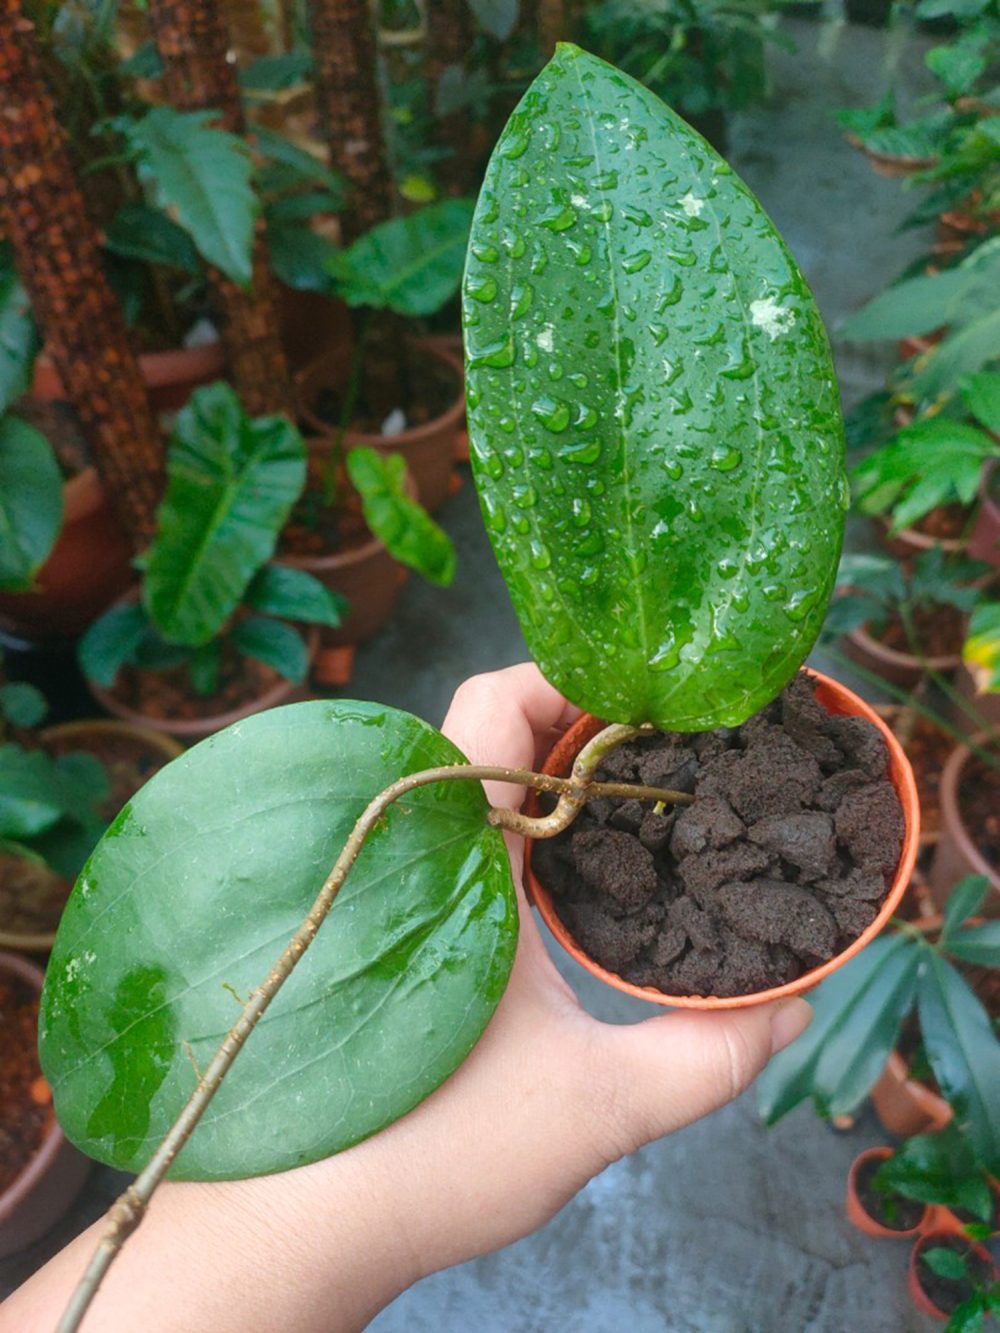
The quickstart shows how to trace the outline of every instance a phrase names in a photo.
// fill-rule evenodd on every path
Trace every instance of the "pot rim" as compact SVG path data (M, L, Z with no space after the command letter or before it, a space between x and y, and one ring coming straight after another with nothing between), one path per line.
M941 808L942 828L950 833L962 855L974 869L973 873L986 876L994 892L1000 890L1000 870L987 861L971 837L964 819L959 798L962 770L969 759L973 757L973 752L968 744L960 744L953 749L942 770L939 786L939 799ZM979 745L989 740L1000 741L1000 730L976 732L971 739L973 744Z
M406 429L393 436L373 434L347 428L343 436L343 444L399 451L404 451L410 445L417 444L437 432L457 427L466 410L463 366L460 358L447 348L421 339L413 344L415 351L446 366L455 373L458 384L457 396L443 412L429 421ZM314 369L337 357L336 349L321 353L312 359L295 377L298 413L302 420L321 437L330 437L335 431L314 413L312 406L302 400L302 386Z
M12 1216L48 1170L65 1143L64 1135L53 1113L50 1119L41 1143L19 1172L9 1187L0 1196L0 1223ZM10 972L35 988L40 996L44 980L42 969L32 962L6 950L0 950L0 970Z
M217 337L211 341L188 347L184 346L140 353L137 359L143 378L148 388L159 388L193 376L205 374L207 369L218 368L220 374L225 366L225 355L221 338ZM30 391L38 397L66 397L66 391L55 363L48 350L43 349L36 359L35 366L42 379L48 378L52 392L39 394L33 383Z
M669 995L653 987L641 987L604 968L582 950L555 911L551 896L536 877L531 868L532 839L525 839L524 877L528 894L552 934L577 963L606 984L637 998L668 1007L712 1010L749 1007L804 994L856 955L881 932L895 911L910 882L919 846L920 818L918 793L911 765L896 736L874 709L846 686L811 667L803 667L830 699L846 706L827 710L843 715L864 717L879 729L889 753L889 778L897 791L904 819L904 836L896 872L875 920L849 945L831 959L790 982L766 990L738 996ZM594 728L598 720L585 713L568 730L547 758L543 772L556 772L565 753L578 751L588 727ZM526 808L528 814L538 814L538 797L530 792ZM826 697L819 701L827 708Z
M968 543L968 538L957 537L947 538L937 538L921 532L914 527L906 527L895 532L891 531L891 520L887 514L881 514L876 517L876 523L882 530L883 539L890 542L894 541L901 542L922 552L935 548L939 548L948 553L958 553L964 550Z
M120 702L113 691L87 679L87 688L98 703L117 718L143 731L154 730L175 737L199 739L209 736L257 712L266 710L279 704L299 686L279 675L279 679L262 694L242 705L222 713L184 719L154 719ZM320 630L318 624L304 626L307 646L308 661L311 665L318 651L320 640ZM132 589L115 602L114 606L123 605L138 600L138 589Z
M850 631L846 637L859 648L887 664L912 671L921 672L928 668L939 672L953 669L962 662L961 653L948 654L923 658L888 647L875 638L863 625Z
M847 1182L848 1194L873 1229L886 1238L895 1238L906 1239L920 1235L925 1227L933 1205L924 1204L922 1216L914 1226L903 1230L887 1227L871 1215L863 1205L856 1183L857 1173L862 1165L873 1158L888 1160L894 1153L894 1149L887 1146L874 1146L863 1150L852 1161L849 1168Z

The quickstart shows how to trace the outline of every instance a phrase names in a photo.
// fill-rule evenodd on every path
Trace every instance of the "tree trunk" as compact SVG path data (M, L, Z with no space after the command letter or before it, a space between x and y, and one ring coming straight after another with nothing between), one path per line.
M0 227L11 240L15 262L52 357L79 418L107 494L137 550L145 548L155 531L155 510L162 491L163 445L120 308L103 271L97 231L88 217L51 96L41 77L33 25L21 15L19 0L0 0Z
M252 415L283 413L294 418L294 393L281 341L279 308L263 235L259 230L254 243L252 291L246 291L217 270L209 269L212 294L222 318L222 335L234 382L247 411ZM172 104L182 110L217 110L223 128L240 135L245 127L235 64L228 62L228 36L215 0L149 0L149 10L156 45L163 63L166 88Z
M374 30L367 0L309 0L309 7L318 108L333 167L343 175L351 190L342 218L343 239L348 243L377 223L390 217L394 192L380 116L381 99L377 74Z
M433 118L435 141L451 154L440 163L439 172L446 192L454 196L468 193L472 184L476 131L465 108L443 117L437 110L438 91L441 79L447 69L457 67L466 72L466 62L474 39L468 0L431 0L427 10L427 28L425 69Z

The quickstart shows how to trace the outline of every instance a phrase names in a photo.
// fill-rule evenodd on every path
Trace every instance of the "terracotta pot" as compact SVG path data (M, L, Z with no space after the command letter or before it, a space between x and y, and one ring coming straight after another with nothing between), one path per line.
M91 681L87 681L88 689L99 705L114 716L145 730L153 731L187 741L193 741L207 737L241 719L270 708L304 699L309 697L308 676L300 686L280 677L260 696L221 713L191 718L169 718L163 719L147 716L120 701L114 692L114 688L106 689ZM310 666L318 651L320 642L318 626L312 625L305 628ZM136 599L135 592L122 601Z
M454 373L458 387L456 397L446 411L428 423L408 429L390 437L348 429L343 440L344 448L359 446L373 448L382 453L399 453L405 458L409 472L415 483L420 501L430 511L436 510L448 495L456 447L456 435L464 426L465 400L462 386L463 372L461 360L445 347L436 342L415 344L416 351ZM326 387L343 388L349 371L349 360L335 349L316 358L296 377L302 419L312 431L329 438L336 434L332 427L315 413L314 406L321 391Z
M984 471L980 486L980 500L976 520L969 540L967 553L971 558L987 562L995 568L1000 569L1000 504L994 496L992 483L996 473L996 464L990 464Z
M43 1142L7 1190L0 1197L0 1259L27 1247L59 1221L77 1197L90 1169L90 1161L67 1141L53 1117ZM13 954L0 952L0 968L26 982L40 993L43 981L43 972L32 963Z
M805 993L843 965L874 939L888 922L904 894L912 874L918 850L920 825L919 805L914 775L903 749L887 725L868 704L840 683L810 668L809 673L818 683L816 698L832 714L866 717L882 733L889 755L890 777L899 797L906 825L899 863L886 898L875 919L847 949L793 981L755 994L728 997L670 996L652 987L638 987L600 965L580 948L556 912L550 894L531 869L532 839L525 840L525 880L528 890L546 925L562 946L583 968L609 985L632 996L666 1006L699 1009L718 1009L747 1007ZM585 713L559 740L547 759L542 771L555 775L567 775L578 751L604 727L605 723ZM536 793L529 793L525 808L530 816L541 812Z
M911 1228L902 1230L886 1227L873 1218L866 1210L857 1191L857 1178L859 1170L866 1164L874 1160L885 1161L893 1155L893 1149L886 1147L874 1147L864 1151L854 1159L848 1172L845 1208L848 1220L863 1234L876 1238L903 1239L921 1234L932 1211L931 1206L926 1206L919 1222Z
M872 1103L880 1122L887 1131L901 1138L907 1138L917 1134L937 1132L951 1120L953 1112L949 1104L927 1085L908 1077L906 1063L900 1054L894 1051L890 1056L883 1072L871 1092Z
M221 342L214 341L204 345L139 355L139 368L155 412L175 411L185 404L194 389L221 377L225 369L225 359ZM56 367L49 356L44 352L37 358L31 392L33 396L45 400L66 400L68 396Z
M49 557L36 575L34 590L21 593L0 593L0 629L22 640L42 642L77 636L133 582L131 548L104 494L95 468L88 468L66 482L63 489L64 511L63 525Z
M981 730L1000 729L1000 692L990 691L986 688L991 674L987 668L974 664L970 666L963 661L956 673L953 683L962 699L966 700L974 712L975 718L954 702L949 709L949 717L959 731L966 734Z
M908 1293L913 1304L917 1310L941 1321L947 1320L950 1316L935 1304L925 1292L921 1282L919 1259L922 1251L953 1237L953 1233L945 1229L924 1233L914 1245L910 1256L908 1272ZM993 1265L994 1281L998 1275L998 1270L989 1252L983 1245L969 1243L969 1247L976 1254Z
M73 751L89 751L95 738L112 737L120 744L124 741L130 743L139 757L152 754L162 766L183 753L183 746L171 737L148 728L133 726L123 722L104 719L87 719L53 726L42 731L39 736L46 748L58 753ZM49 952L53 944L55 932L21 933L0 929L0 949L10 949L28 952Z
M942 831L928 874L930 888L939 906L943 907L956 882L966 874L986 875L992 889L983 908L984 915L991 917L1000 916L1000 870L989 862L976 846L964 820L960 800L960 790L963 771L973 752L967 745L960 745L953 751L943 770L940 787L942 818ZM981 745L989 740L989 733L981 732L972 737L974 744Z
M862 626L849 632L845 637L844 644L846 653L851 659L889 681L907 687L915 687L924 676L926 668L944 674L953 671L962 663L960 653L944 655L922 659L886 646L881 643Z
M921 532L914 528L903 529L890 535L891 521L888 516L879 516L872 521L880 544L893 555L900 559L911 559L937 547L948 555L957 554L968 544L964 538L939 538Z

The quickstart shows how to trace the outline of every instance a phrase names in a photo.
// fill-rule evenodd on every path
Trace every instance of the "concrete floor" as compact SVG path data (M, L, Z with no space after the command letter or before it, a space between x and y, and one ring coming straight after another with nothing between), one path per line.
M596 1179L542 1231L497 1254L435 1276L399 1298L371 1326L379 1333L450 1333L475 1326L479 1333L598 1333L620 1326L643 1333L920 1333L937 1326L911 1311L905 1293L907 1244L868 1241L847 1225L843 1210L844 1181L853 1155L886 1136L867 1113L847 1136L835 1134L805 1107L770 1132L759 1125L751 1092L735 1105L615 1166ZM920 43L875 31L799 20L784 25L798 43L798 53L773 52L773 102L734 123L730 157L779 225L809 278L831 330L920 251L927 238L892 233L910 205L898 182L879 179L839 135L830 109L873 101L884 89L886 63L898 64L900 84L915 94L924 86ZM525 659L523 641L486 542L472 488L467 486L446 505L441 518L459 547L459 575L446 593L410 580L391 626L359 655L352 694L406 708L437 725L457 684L468 675ZM101 1168L65 1226L27 1253L0 1264L0 1294L14 1286L107 1205L123 1178ZM589 1010L608 1021L631 1022L648 1015L649 1007L603 987L560 955L559 965ZM847 404L881 383L890 350L841 347L837 363Z

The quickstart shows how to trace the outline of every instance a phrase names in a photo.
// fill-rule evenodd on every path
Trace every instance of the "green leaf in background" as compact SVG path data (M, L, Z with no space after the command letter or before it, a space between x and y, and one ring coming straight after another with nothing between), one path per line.
M510 119L493 153L473 223L463 301L473 467L486 525L531 652L549 680L575 703L603 718L690 731L737 723L769 701L792 676L819 633L835 577L844 519L843 429L828 342L810 292L783 242L749 191L701 138L641 85L574 47L562 44Z
M332 288L327 265L338 252L337 247L328 239L319 235L305 224L269 224L267 238L270 263L277 277L288 286L296 290L327 292Z
M213 640L189 650L187 664L192 686L201 697L212 697L219 688L222 666L222 644L217 640Z
M191 274L199 272L197 252L189 234L162 212L139 203L126 203L121 206L105 230L104 239L105 248L123 257L151 263L169 265Z
M130 57L121 61L118 67L120 73L128 77L144 79L154 79L162 76L163 68L154 41L150 39L141 44Z
M290 194L279 198L268 204L266 212L269 226L298 222L307 222L317 214L335 212L341 205L342 194L324 190Z
M137 160L140 179L149 185L159 208L172 215L191 238L203 258L241 286L248 287L252 277L252 244L258 201L251 184L252 162L244 140L212 123L218 115L212 111L181 112L160 105L146 112L140 119L124 119L119 123Z
M964 404L972 414L988 430L1000 435L1000 370L977 372L969 375L962 386L961 393Z
M956 884L949 895L944 910L940 935L940 945L947 949L952 933L979 910L989 890L989 881L985 875L967 875Z
M36 837L54 824L63 813L54 778L53 759L42 750L27 750L15 744L0 745L0 836L16 840Z
M936 1275L949 1280L959 1281L967 1276L967 1266L964 1256L948 1248L941 1246L934 1246L922 1250L920 1255L921 1259Z
M258 154L267 160L268 167L263 170L271 171L276 166L282 168L282 172L271 183L282 187L310 185L323 186L332 192L343 196L343 181L337 172L328 167L325 163L278 132L256 124L252 132L253 144Z
M981 1163L994 1174L1000 1173L1000 1046L985 1008L963 977L939 955L931 953L920 979L918 1000L921 1029L927 1057L943 1096L953 1107L957 1125L969 1135Z
M1000 446L985 432L965 422L939 415L920 419L901 429L892 440L873 451L851 471L851 480L860 511L868 515L892 511L894 532L910 526L938 506L954 502L970 506L975 499L985 461L1000 456Z
M158 516L159 531L147 559L143 598L150 616L166 638L195 647L214 636L237 605L251 579L274 552L277 537L306 481L306 449L300 433L282 416L248 418L233 388L221 382L198 389L176 419L167 459L168 488Z
M479 24L487 34L499 41L506 41L512 34L517 24L519 13L519 0L468 0L469 6Z
M308 670L308 655L305 643L300 633L291 626L277 620L262 616L253 616L237 624L232 633L232 642L237 651L259 661L272 668L285 678L295 684L302 683Z
M435 313L454 295L460 284L473 207L469 200L449 199L378 225L329 260L328 269L338 293L349 305L388 309L404 316L425 316Z
M943 84L949 97L956 97L970 92L973 85L987 67L988 59L984 37L971 33L964 33L955 41L931 49L924 57L926 65Z
M406 465L401 455L393 453L383 455L372 449L359 447L349 450L346 460L349 476L361 499L365 520L370 530L386 547L392 556L438 586L449 586L454 578L456 558L452 541L421 506L406 494Z
M93 1157L133 1170L145 1163L194 1087L193 1059L203 1069L239 1011L236 998L260 983L311 905L356 819L370 799L403 774L463 760L458 751L425 723L387 707L350 701L315 701L260 713L204 741L159 772L125 808L86 865L60 924L41 1005L41 1058L60 1122L70 1138ZM486 824L487 804L480 783L458 781L419 789L391 809L362 851L315 942L259 1024L173 1168L175 1178L237 1178L285 1169L330 1155L376 1132L414 1107L459 1066L480 1036L506 986L516 944L517 912L504 837Z
M955 930L947 939L946 950L951 956L972 964L1000 969L1000 921L990 921L977 926L972 926Z
M918 366L908 386L908 392L919 400L942 399L955 392L968 374L978 370L996 358L1000 340L1000 305L981 317L970 316L967 323L963 314L961 325L934 346Z
M122 666L132 661L141 642L149 630L149 618L144 607L136 602L121 606L112 607L90 626L78 643L77 654L81 670L86 678L107 689L112 687Z
M305 571L278 564L268 564L257 573L247 588L244 600L246 605L258 611L288 619L337 627L341 622L348 605L344 598L325 587L317 578Z
M299 49L277 55L259 57L240 70L239 75L240 88L245 93L271 93L284 91L303 83L309 78L312 70L312 58L309 50Z
M963 661L976 678L978 688L991 692L1000 691L1000 601L981 601L973 609L966 640L962 650Z
M877 1079L894 1044L900 1023L913 999L914 980L923 950L921 945L903 936L882 936L819 985L809 996L815 1016L803 1035L771 1061L756 1083L760 1113L772 1125L806 1098L814 1097L827 1115L853 1110Z
M39 724L45 716L48 708L45 698L38 689L28 682L16 682L0 683L0 717L13 726L22 727L33 727Z
M30 301L13 267L8 245L0 241L0 415L30 387L34 361L39 345L38 331L31 312Z
M32 578L48 557L61 527L63 518L63 479L50 442L34 427L14 416L0 417L0 590L25 591L31 587Z
M992 1212L992 1195L985 1175L967 1138L952 1123L938 1132L914 1136L906 1140L879 1168L875 1177L875 1185L920 1202L967 1210L988 1221Z

